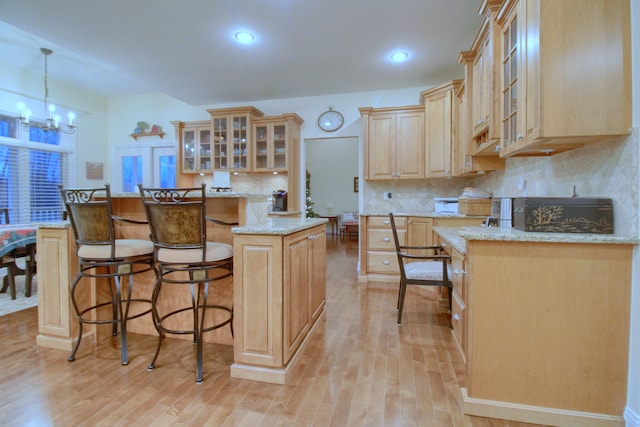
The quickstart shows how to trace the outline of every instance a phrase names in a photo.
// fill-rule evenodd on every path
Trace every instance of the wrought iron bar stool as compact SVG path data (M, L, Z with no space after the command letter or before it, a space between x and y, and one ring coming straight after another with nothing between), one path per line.
M121 361L123 365L128 364L127 333L127 321L146 315L151 313L151 299L133 297L133 276L151 271L157 275L153 261L153 243L149 240L116 238L114 222L119 221L137 224L147 224L147 222L128 219L113 215L110 187L107 183L104 188L64 189L60 184L59 189L74 232L79 269L71 284L71 299L79 324L78 339L67 361L73 361L82 339L84 324L112 324L112 335L116 336L120 325ZM84 303L79 295L86 292L80 284L84 277L84 287L91 286L94 281L97 289L107 286L111 300L103 302ZM105 320L101 308L111 305L111 316ZM128 277L127 285L122 286L122 277Z
M203 382L203 333L217 329L229 324L233 336L233 306L228 307L209 301L210 283L221 281L233 275L233 247L225 243L207 241L207 220L226 226L237 225L206 217L206 205L205 184L200 187L164 189L165 188L145 188L138 186L151 229L151 238L155 247L155 258L158 275L152 298L153 316L160 336L156 353L147 370L153 370L155 366L165 334L182 334L193 335L193 341L196 345L196 383ZM161 299L166 286L181 286L188 285L190 289L190 305L168 309ZM193 318L187 321L178 315L189 311ZM180 330L186 321L192 326ZM210 319L205 322L208 312Z

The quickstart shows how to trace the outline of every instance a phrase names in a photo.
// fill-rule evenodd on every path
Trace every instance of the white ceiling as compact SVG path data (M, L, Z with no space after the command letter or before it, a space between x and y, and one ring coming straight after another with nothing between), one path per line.
M44 60L39 47L54 49L48 65L50 78L66 82L108 96L158 92L167 94L192 105L238 102L435 85L450 79L462 77L462 67L457 61L459 52L469 48L481 24L479 13L480 0L107 0L0 0L0 61L39 73L44 73ZM230 36L240 28L257 33L257 42L248 46L237 45ZM387 59L389 51L404 48L412 53L408 62L392 65Z

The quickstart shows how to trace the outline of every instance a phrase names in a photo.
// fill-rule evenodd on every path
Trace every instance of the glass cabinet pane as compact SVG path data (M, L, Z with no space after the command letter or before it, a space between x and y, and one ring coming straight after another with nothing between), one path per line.
M269 149L268 144L268 125L260 125L255 127L255 147L254 162L255 160L254 169L268 169L268 153Z
M285 124L282 125L274 125L273 138L273 169L286 169L286 151Z
M182 169L186 171L192 171L196 169L195 157L195 153L196 135L195 130L185 130L183 133L183 150Z

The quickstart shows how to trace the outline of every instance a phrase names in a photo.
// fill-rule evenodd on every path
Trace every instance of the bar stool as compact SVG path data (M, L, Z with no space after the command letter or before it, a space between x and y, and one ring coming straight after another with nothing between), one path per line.
M155 247L155 258L158 275L152 298L153 315L159 335L158 347L148 370L154 369L165 334L184 334L193 335L193 341L196 345L196 383L203 382L203 333L217 329L229 324L233 335L233 308L209 302L209 283L220 281L232 276L233 268L233 247L225 243L207 241L207 221L228 226L238 224L225 222L206 217L205 183L199 188L144 188L138 185L151 230L151 238ZM191 301L189 306L167 309L163 309L162 296L166 285L189 285ZM190 311L192 318L192 327L180 329L178 314ZM208 312L214 321L204 322Z
M60 192L74 233L79 267L78 272L71 283L71 299L79 324L78 339L67 361L73 361L82 339L84 324L112 324L112 335L116 336L120 325L121 353L121 364L128 365L127 334L127 321L146 315L151 313L151 299L133 298L133 275L152 271L157 275L153 262L153 244L150 240L120 239L115 237L114 221L141 224L148 222L127 219L113 215L110 187L107 183L104 188L66 189L59 185ZM84 287L92 286L95 281L97 289L107 285L110 297L109 301L80 306L79 294L89 292L81 289L80 283L84 283ZM111 306L111 317L107 319L99 319L100 307ZM128 285L122 288L121 277L128 277ZM132 303L143 308L131 312ZM81 282L83 278L92 279Z

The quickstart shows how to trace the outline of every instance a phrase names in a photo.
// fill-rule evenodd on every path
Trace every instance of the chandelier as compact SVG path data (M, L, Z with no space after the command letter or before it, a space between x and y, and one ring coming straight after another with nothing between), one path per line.
M18 103L19 118L17 117L18 124L27 132L31 127L41 129L46 132L51 131L57 131L71 134L75 132L76 127L73 123L76 115L72 112L68 112L68 124L64 127L60 127L60 116L55 114L56 108L54 104L49 104L48 100L49 96L48 81L48 57L54 52L50 49L46 48L39 48L44 56L45 60L44 89L45 87L44 104L44 116L46 119L44 122L30 121L31 112L22 102Z

